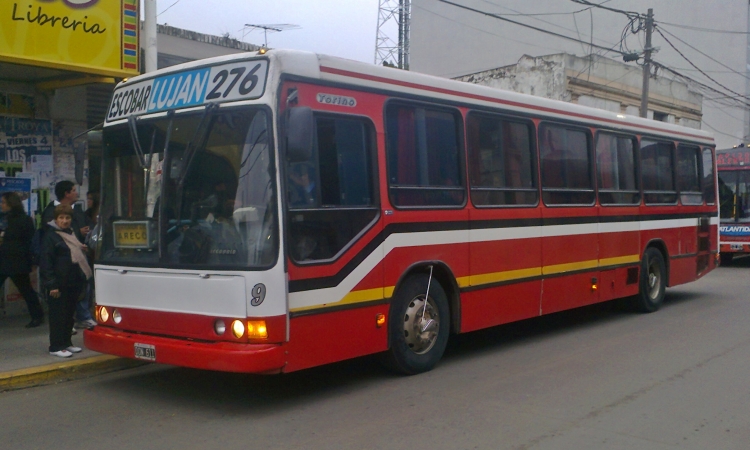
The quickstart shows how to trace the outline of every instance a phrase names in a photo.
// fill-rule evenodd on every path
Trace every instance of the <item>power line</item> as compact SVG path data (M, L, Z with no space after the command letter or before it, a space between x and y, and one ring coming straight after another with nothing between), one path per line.
M159 13L158 12L157 17L165 12L170 9L181 1L182 0L176 0L176 1L166 8Z
M595 44L591 44L588 42L558 33L547 30L510 19L491 13L455 3L448 0L437 0L440 2L444 3L463 9L500 20L515 24L561 38L572 41L585 44L602 50L614 52L622 55L626 54L621 51L616 50Z
M654 27L654 28L670 46L692 66L700 72L704 76L713 82L727 91L732 93L747 100L750 100L749 98L729 88L716 80L701 69L696 65L689 59L667 39L658 27Z
M723 67L728 69L734 73L739 75L747 79L750 79L745 74L741 73L726 65L707 54L694 47L686 42L675 35L665 30L662 30L666 33L675 39L697 52L720 65ZM658 29L657 30L658 34L662 34Z
M643 18L643 15L637 12L630 11L626 11L609 7L603 6L603 4L608 2L597 3L599 4L586 0L571 0L572 2L588 6L594 8L598 8L618 13L625 15L630 18Z
M652 60L652 64L685 80L689 82L699 86L704 89L721 95L726 97L726 93L691 78L685 75L670 67L660 63ZM737 97L736 101L745 107L750 107L750 103L740 100L740 98L746 100L750 100L745 96L737 93Z
M736 34L745 35L750 34L750 32L742 31L723 30L706 28L692 26L679 24L669 23L670 22L659 21L659 24L664 25L672 26L685 29L697 31L725 34Z

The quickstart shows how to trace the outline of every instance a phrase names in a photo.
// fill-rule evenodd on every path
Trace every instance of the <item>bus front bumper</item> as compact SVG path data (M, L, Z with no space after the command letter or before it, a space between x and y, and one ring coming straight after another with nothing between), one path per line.
M98 352L134 359L171 365L218 371L249 373L280 373L286 362L284 347L280 344L246 344L226 342L207 343L127 332L99 325L90 330L84 330L84 343L86 348ZM139 350L139 357L136 356L136 349L151 349L144 352Z

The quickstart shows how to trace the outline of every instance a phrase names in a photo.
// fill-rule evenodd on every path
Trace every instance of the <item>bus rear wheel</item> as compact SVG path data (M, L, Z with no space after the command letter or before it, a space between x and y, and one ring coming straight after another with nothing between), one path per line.
M654 248L648 248L645 252L642 260L639 292L634 299L634 305L638 311L648 313L657 311L662 305L664 299L666 284L666 269L663 255L660 251Z
M412 275L403 282L392 299L389 320L389 334L390 348L383 356L383 361L386 366L398 372L409 375L425 372L430 370L439 362L446 348L450 330L449 310L446 293L437 279L426 274ZM425 298L429 284L429 293Z
M720 262L722 266L730 265L733 259L733 253L728 253L724 252L726 253L720 253Z

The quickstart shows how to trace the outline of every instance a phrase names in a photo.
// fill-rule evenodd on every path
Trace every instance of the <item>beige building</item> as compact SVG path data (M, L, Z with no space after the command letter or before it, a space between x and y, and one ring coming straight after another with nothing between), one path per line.
M639 116L641 97L642 71L638 68L600 56L582 57L563 53L536 57L525 55L515 64L456 77L457 80L533 95L570 102L624 114ZM650 80L648 118L692 128L700 129L701 125L703 95L691 90L684 83L657 76Z

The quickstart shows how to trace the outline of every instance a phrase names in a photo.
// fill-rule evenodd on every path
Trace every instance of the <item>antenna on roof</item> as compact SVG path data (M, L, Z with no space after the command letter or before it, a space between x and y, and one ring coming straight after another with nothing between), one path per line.
M252 30L262 29L264 33L264 47L267 48L267 32L279 32L287 30L298 29L302 27L294 24L244 24L243 32L246 28L250 28L249 32L254 31ZM247 33L243 33L243 40L246 34Z

